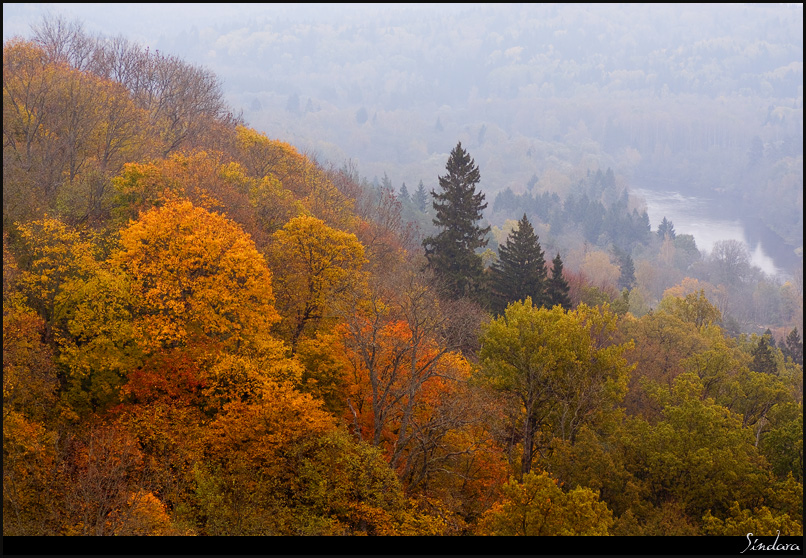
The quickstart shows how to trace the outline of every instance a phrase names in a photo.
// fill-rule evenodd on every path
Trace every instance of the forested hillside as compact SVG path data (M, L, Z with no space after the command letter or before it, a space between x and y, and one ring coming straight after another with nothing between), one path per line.
M89 37L77 25L49 22L33 38L7 40L3 47L3 535L747 535L803 535L803 384L802 293L790 292L792 317L774 333L748 334L726 330L727 290L693 279L655 285L657 302L642 308L630 289L648 273L664 274L690 255L689 244L667 224L659 236L624 198L607 172L585 178L570 203L541 198L537 205L592 244L606 233L626 240L613 250L578 253L541 244L542 230L523 215L525 201L489 200L476 187L484 170L459 140L441 165L432 193L413 187L411 197L367 181L350 168L319 164L284 141L259 133L225 104L217 76L203 68L125 40ZM513 219L506 229L487 227L480 212L498 203ZM654 249L661 264L633 265L631 254ZM563 269L581 258L588 274ZM719 267L725 282L737 277L735 268Z

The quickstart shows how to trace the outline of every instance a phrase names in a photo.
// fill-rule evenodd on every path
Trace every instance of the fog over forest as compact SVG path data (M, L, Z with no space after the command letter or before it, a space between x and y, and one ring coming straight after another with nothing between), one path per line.
M545 5L435 4L377 5L128 4L112 5L52 4L4 4L4 40L16 35L26 37L45 12L81 21L88 33L126 38L208 68L220 78L227 101L249 126L293 145L325 166L347 167L369 183L413 192L421 182L428 192L435 188L451 149L460 141L480 167L494 249L509 231L533 198L556 194L560 201L583 193L606 208L628 191L628 210L647 211L653 232L668 215L680 233L693 235L701 255L708 256L720 239L742 241L751 264L771 277L792 278L802 286L803 190L803 53L801 4L720 5ZM589 244L604 250L615 240L594 230L587 239L552 225L548 209L529 211L546 249L569 252L569 269L583 269ZM591 191L590 179L611 168L616 184ZM431 217L411 211L409 216L428 234ZM657 298L669 285L660 282L655 288Z
M647 537L661 537L658 552L710 551L801 551L803 539L803 4L61 4L3 4L3 531L13 556L48 536L126 536L129 552L135 536L333 536L327 547L385 544L368 536L399 536L393 548L419 550L421 536L450 536L476 553L500 555L500 543L486 536L557 536L562 552L616 554ZM80 554L87 543L74 538L57 542L64 554ZM207 552L232 543L208 537L197 543Z

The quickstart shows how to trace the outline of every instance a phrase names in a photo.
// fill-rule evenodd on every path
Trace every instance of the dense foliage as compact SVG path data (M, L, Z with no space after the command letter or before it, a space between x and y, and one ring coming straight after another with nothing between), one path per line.
M17 39L4 44L3 411L3 535L548 535L665 534L802 534L803 500L802 342L795 328L777 345L769 335L731 335L724 329L719 293L684 281L649 312L640 313L633 294L614 300L584 278L566 271L558 253L549 271L535 233L525 216L494 264L504 302L495 318L472 286L482 282L485 229L476 225L484 203L474 188L481 171L458 144L434 206L442 229L461 222L466 277L454 282L439 266L452 260L428 258L404 218L404 203L390 190L373 188L348 170L325 169L289 146L246 127L221 108L211 75L173 59L135 50L104 74L92 64L116 53L112 43L81 43L79 34L53 34L34 43ZM507 285L545 284L540 304ZM125 67L141 77L127 82ZM191 96L167 95L171 86ZM589 260L607 273L609 263Z

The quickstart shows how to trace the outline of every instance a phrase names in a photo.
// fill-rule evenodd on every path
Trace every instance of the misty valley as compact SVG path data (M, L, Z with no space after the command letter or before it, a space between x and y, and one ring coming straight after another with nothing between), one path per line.
M783 279L794 279L796 271L802 264L795 247L789 244L763 224L753 214L747 214L736 208L717 200L683 195L678 192L667 192L636 189L635 194L645 200L651 224L658 226L664 216L673 222L681 233L691 234L700 249L705 253L710 253L715 243L721 240L737 240L743 243L750 257L750 263L771 277L779 277Z
M803 537L803 302L802 5L318 5L64 5L51 14L38 5L4 4L3 313L3 532L7 545L41 544L30 536L453 536L460 550L502 552L487 536L560 536L567 552L622 552L628 536L667 538L646 553L681 550L695 535L707 551L795 549ZM422 539L404 538L396 550Z

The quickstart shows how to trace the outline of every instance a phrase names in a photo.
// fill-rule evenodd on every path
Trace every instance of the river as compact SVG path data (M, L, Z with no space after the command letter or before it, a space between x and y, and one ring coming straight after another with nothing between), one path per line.
M756 218L740 216L738 209L714 199L683 194L673 191L659 191L643 189L632 189L632 194L645 200L652 229L656 230L664 216L671 221L677 234L689 234L693 236L699 250L705 254L710 252L718 240L737 240L742 242L748 250L752 264L771 276L790 277L795 269L802 268L802 260L795 252L793 248Z

